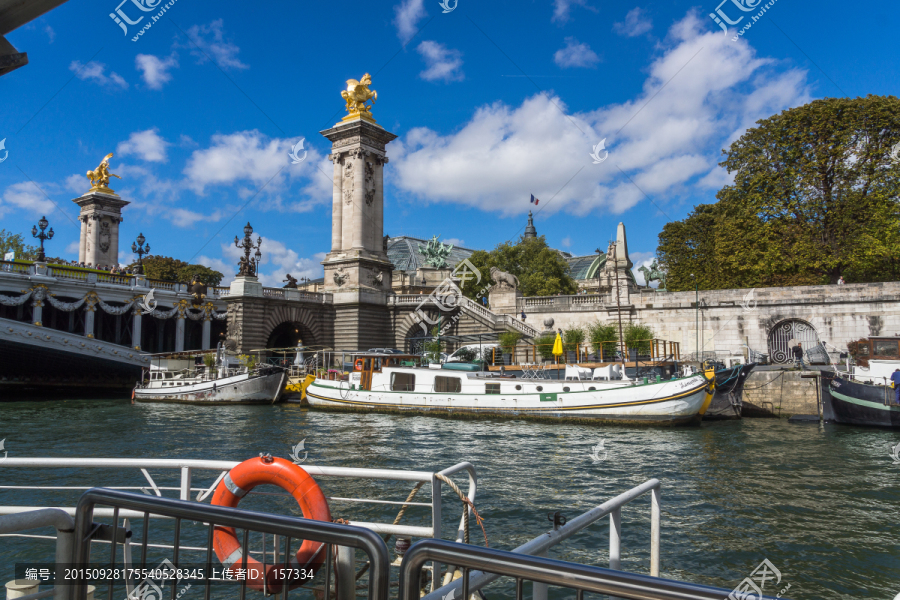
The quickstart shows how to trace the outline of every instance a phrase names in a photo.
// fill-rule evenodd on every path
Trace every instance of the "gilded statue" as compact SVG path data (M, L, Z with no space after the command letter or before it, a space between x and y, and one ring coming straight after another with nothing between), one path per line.
M348 115L341 120L347 121L359 118L375 122L371 115L370 106L366 105L367 101L372 100L372 105L377 99L377 92L368 88L371 83L371 77L367 72L360 81L353 79L347 80L347 89L341 92L342 97L346 103L346 108Z
M95 170L88 171L86 175L91 182L92 186L90 192L99 192L116 195L114 191L108 187L109 183L110 177L115 177L121 180L120 176L109 172L108 163L110 158L113 157L113 153L109 153L101 162Z

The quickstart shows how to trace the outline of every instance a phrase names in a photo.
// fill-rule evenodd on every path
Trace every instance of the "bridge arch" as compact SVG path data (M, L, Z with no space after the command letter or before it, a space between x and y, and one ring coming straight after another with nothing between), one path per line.
M295 346L300 339L304 345L311 346L322 345L325 341L322 329L322 324L318 314L303 306L278 305L272 307L266 314L262 329L263 337L266 341L266 348Z

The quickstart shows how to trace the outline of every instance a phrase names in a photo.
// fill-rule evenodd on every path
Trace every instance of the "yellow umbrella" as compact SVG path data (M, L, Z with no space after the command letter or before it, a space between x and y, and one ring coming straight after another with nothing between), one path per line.
M552 354L557 355L563 355L563 345L561 336L558 332L552 350Z

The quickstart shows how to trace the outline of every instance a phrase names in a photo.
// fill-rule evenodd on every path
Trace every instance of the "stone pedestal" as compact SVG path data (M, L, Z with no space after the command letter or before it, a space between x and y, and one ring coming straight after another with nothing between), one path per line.
M119 264L119 225L122 221L121 209L130 203L122 199L117 195L93 191L73 200L81 209L79 217L81 224L81 228L79 252L79 261L86 264L111 266Z
M516 288L511 288L507 286L496 285L491 288L489 293L488 300L490 304L490 310L496 314L506 314L514 316L518 314L518 300L523 297L523 293Z
M230 286L229 296L242 296L263 297L263 287L256 276L248 276L238 275Z
M388 345L391 338L389 313L386 306L391 287L393 267L383 247L383 169L388 160L385 153L385 145L397 137L376 124L361 118L340 123L320 133L332 142L331 160L334 164L331 249L324 261L324 292L333 294L335 313L335 348L352 350Z

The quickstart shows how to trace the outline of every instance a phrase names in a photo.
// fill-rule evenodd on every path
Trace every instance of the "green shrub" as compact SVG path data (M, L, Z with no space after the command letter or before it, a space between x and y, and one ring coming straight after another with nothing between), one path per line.
M604 359L614 357L617 347L619 339L617 326L613 324L604 324L599 322L588 326L588 334L590 342L595 352L600 352L602 344L602 352Z
M512 354L515 348L522 336L518 331L508 331L500 334L498 338L504 354Z
M440 363L440 355L444 348L444 343L439 340L439 327L434 327L431 331L432 338L424 343L424 359L429 363Z
M250 371L254 369L258 362L258 357L254 355L243 354L238 356L238 361Z
M651 340L656 336L650 326L634 323L629 323L624 330L624 336L626 347L630 350L636 349L640 355L645 355L650 354L651 346Z
M547 360L553 360L554 358L552 351L556 336L553 334L545 334L534 340L534 343L542 359Z
M578 347L585 341L585 331L579 327L576 327L564 330L562 335L563 339L563 347L565 352L575 352Z
M212 369L215 365L216 361L216 357L214 353L203 354L203 363L208 369Z

